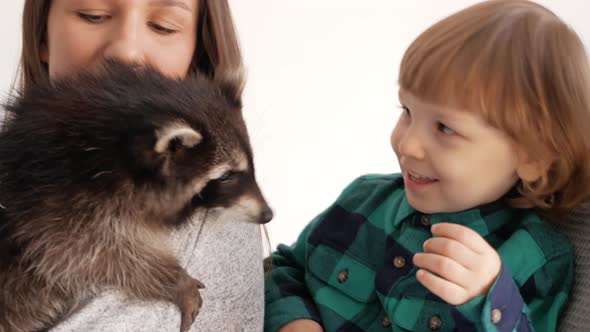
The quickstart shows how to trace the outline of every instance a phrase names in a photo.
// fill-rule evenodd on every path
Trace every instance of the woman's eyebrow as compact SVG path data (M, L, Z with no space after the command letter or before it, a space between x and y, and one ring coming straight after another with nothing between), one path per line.
M175 0L153 0L150 2L150 6L161 6L176 7L192 12L188 5L183 1Z

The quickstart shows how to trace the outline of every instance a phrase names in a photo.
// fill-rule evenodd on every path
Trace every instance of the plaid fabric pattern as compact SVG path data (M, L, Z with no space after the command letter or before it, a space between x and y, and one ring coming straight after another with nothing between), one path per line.
M272 257L272 270L265 275L266 290L265 331L276 331L287 323L297 319L314 319L328 331L555 331L558 316L566 301L573 279L573 248L565 237L557 233L530 210L514 209L499 201L459 213L423 215L411 207L406 199L401 175L369 175L358 178L344 190L335 203L311 222L292 246L280 245ZM487 295L478 297L460 306L449 305L422 286L415 277L417 269L412 263L413 254L422 251L422 243L431 237L430 226L442 221L463 224L477 231L497 250L502 260L502 271Z

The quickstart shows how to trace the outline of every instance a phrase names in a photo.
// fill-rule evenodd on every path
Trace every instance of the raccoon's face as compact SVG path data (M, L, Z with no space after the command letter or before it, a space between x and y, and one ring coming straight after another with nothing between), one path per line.
M134 87L145 85L142 93L149 92L148 96L140 95L135 99L134 107L138 110L129 114L131 118L127 122L133 126L125 129L132 137L127 155L133 156L127 164L132 165L130 175L138 177L153 194L153 199L148 199L155 208L155 213L166 208L179 211L177 216L169 216L174 220L181 221L198 209L229 208L244 215L246 219L256 223L268 223L273 215L256 181L251 148L241 109L241 101L232 99L236 94L231 91L232 86L196 77L181 81L173 81L151 71L136 72L142 82L135 82ZM152 89L153 85L158 86L157 90Z
M8 107L11 119L3 129L0 151L4 167L12 170L12 176L3 180L3 189L10 188L23 198L12 199L27 205L13 208L19 211L38 206L41 210L75 201L71 209L70 214L86 215L90 211L104 211L132 220L142 219L148 222L174 224L182 223L197 209L230 208L240 210L251 222L262 223L270 221L272 214L255 180L252 155L245 124L242 116L238 85L195 76L180 80L169 78L152 68L137 68L116 62L107 62L100 73L90 72L40 85L22 95L18 101Z
M181 121L158 130L157 139L154 145L152 157L156 163L158 171L166 186L166 191L174 191L176 195L168 196L187 201L176 218L179 221L191 214L197 209L231 208L245 215L249 221L262 224L270 221L273 215L256 182L251 151L241 115L238 111L220 127L202 123L197 126Z

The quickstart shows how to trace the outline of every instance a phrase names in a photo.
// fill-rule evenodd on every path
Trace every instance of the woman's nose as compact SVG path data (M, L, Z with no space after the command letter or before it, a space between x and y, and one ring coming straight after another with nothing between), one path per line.
M131 64L143 64L146 62L145 53L145 46L142 37L141 27L137 21L129 18L124 21L119 26L113 30L103 54L104 58L119 60L119 61Z

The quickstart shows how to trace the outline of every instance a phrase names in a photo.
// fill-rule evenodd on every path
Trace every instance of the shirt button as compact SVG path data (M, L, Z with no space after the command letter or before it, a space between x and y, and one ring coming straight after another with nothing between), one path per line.
M430 226L431 222L430 221L430 217L427 215L423 215L421 218L421 224L424 226Z
M439 330L441 328L442 324L442 320L436 315L435 315L431 317L429 321L429 328L433 331Z
M389 327L391 324L391 322L388 316L386 315L385 315L382 320L382 326L385 327Z
M395 258L394 256L393 264L395 268L400 269L404 267L406 263L405 258L401 256L396 256Z
M500 309L493 309L491 312L491 321L493 324L497 324L501 321L502 317L502 314Z
M348 277L348 270L346 269L341 271L340 271L337 276L339 283L342 283L346 281Z

